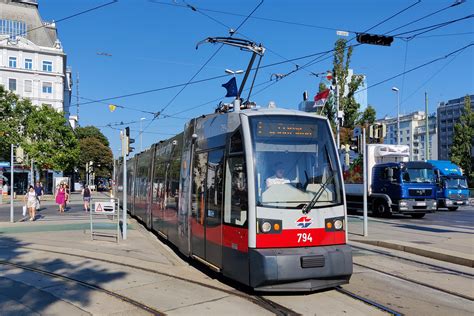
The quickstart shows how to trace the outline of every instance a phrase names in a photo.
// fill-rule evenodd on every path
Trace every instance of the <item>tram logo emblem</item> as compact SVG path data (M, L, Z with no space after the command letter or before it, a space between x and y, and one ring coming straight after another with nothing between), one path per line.
M309 227L312 223L312 219L311 218L306 216L303 216L296 220L297 226L301 228L305 228Z

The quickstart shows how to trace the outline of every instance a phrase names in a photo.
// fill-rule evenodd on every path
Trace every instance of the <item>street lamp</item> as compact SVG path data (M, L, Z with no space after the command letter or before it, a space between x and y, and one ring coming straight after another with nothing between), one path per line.
M241 74L245 71L241 70L238 70L234 71L230 69L225 69L225 73L234 75L239 74Z
M142 121L145 120L146 120L146 118L142 118L144 117L140 118L140 153L142 150Z
M392 91L396 92L397 94L397 144L400 145L400 112L399 114L400 108L399 110L400 106L399 89L396 87L392 87Z

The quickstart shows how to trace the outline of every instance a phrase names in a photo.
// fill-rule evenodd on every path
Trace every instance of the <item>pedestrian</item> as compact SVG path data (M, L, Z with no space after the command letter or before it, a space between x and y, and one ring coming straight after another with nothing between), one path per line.
M38 205L37 210L39 211L41 207L41 200L44 193L42 186L41 187L40 182L36 182L36 184L34 188L35 193L36 193Z
M84 185L84 187L81 193L81 194L83 197L84 207L84 211L90 211L90 204L91 196L91 192L87 185Z
M67 205L69 197L70 192L69 190L69 186L66 182L66 184L64 184L64 187L66 192L64 206L65 204L65 208L67 208Z
M29 219L30 221L34 221L36 216L37 198L36 193L33 186L30 185L28 191L25 195L24 200L26 202L26 206L28 209L29 214L30 218Z
M66 198L67 194L64 183L61 183L56 193L56 203L58 204L59 208L58 212L63 213L64 211Z

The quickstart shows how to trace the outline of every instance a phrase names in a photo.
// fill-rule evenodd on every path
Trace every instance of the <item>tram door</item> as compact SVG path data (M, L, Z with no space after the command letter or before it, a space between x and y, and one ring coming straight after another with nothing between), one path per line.
M192 235L191 240L193 253L218 267L222 267L222 197L223 175L223 160L224 154L223 150L210 151L212 152L198 153L195 156L193 171L193 191L192 214L191 222L192 228Z

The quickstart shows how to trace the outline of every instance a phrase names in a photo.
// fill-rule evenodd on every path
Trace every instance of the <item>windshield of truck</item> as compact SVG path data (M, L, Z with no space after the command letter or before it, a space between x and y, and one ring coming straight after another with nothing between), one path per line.
M255 159L255 174L257 205L278 208L300 208L312 200L316 194L320 195L313 207L315 208L342 203L342 185L340 179L340 170L336 157L335 148L330 130L325 120L317 118L278 115L272 116L266 115L250 118Z
M445 181L445 187L449 189L467 189L468 187L467 180L464 178L446 178Z
M434 172L432 169L424 168L406 168L402 170L402 181L406 183L434 183Z

